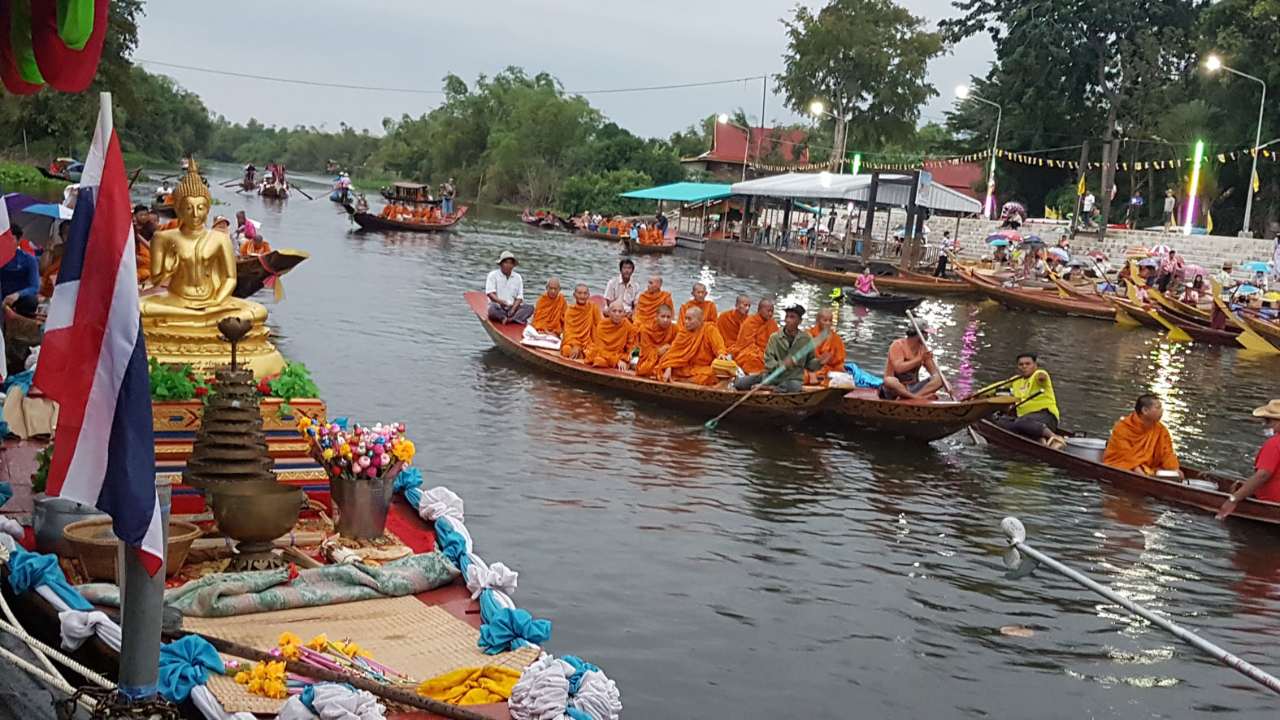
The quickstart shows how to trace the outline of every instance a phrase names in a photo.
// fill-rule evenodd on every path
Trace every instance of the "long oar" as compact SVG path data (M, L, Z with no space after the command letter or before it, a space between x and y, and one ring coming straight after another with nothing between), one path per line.
M759 383L755 385L745 394L724 411L704 424L703 428L707 430L714 430L718 426L718 422L743 403L762 387L769 384L783 373L786 367L783 362ZM829 334L829 330L825 330L806 348L802 348L792 354L787 358L795 362L804 353L813 351L824 342Z
M932 348L930 347L925 335L912 312L909 309L906 314L927 352L932 355ZM939 366L938 375L944 388L953 399L958 399L949 382ZM975 445L986 445L985 440L980 437L971 424L967 429L970 436Z
M1006 517L1000 524L1009 541L1010 549L1005 556L1005 563L1015 577L1024 577L1030 575L1038 564L1042 564L1113 602L1123 607L1130 612L1171 633L1180 639L1276 693L1280 694L1280 679L1264 671L1196 634L1143 607L1025 543L1026 531L1021 521L1013 517Z
M311 196L298 186L294 185L289 185L288 188L295 190L304 196L309 200L314 200L315 198Z
M1167 330L1167 336L1170 341L1184 343L1189 342L1193 342L1193 338L1184 330L1171 323L1156 308L1152 308L1147 311L1148 315L1152 317Z
M976 398L1005 386L1013 382L1022 377L1021 375L1016 375L1007 379L993 383L971 393L966 399L971 399Z

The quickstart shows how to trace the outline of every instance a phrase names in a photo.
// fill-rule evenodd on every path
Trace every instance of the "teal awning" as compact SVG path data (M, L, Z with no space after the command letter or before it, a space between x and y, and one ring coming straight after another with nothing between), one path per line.
M660 200L686 203L701 202L725 198L732 195L730 184L701 183L689 182L676 183L622 193L620 197L635 199Z

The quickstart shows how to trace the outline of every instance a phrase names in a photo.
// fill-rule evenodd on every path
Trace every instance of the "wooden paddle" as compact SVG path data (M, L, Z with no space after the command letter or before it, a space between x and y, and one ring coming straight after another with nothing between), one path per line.
M930 347L925 335L912 312L909 309L906 314L927 352L932 356L932 348ZM938 371L938 375L946 392L954 399L957 397L945 375L939 366ZM987 443L980 437L971 425L966 427L970 436L975 445L983 445Z
M295 190L301 194L309 200L314 200L315 198L307 193L299 187L290 184L287 188Z
M984 387L972 393L963 400L965 400L977 398L989 392L996 390L1009 384L1022 377L1021 375L1015 375L1005 380L994 383Z
M752 396L762 387L768 385L779 377L786 368L785 363L780 365L760 382L752 387L740 398L724 411L704 424L703 428L707 430L715 430L718 425L718 422ZM788 359L796 362L802 353L815 351L828 337L830 331L824 330L807 348L803 348L789 355Z

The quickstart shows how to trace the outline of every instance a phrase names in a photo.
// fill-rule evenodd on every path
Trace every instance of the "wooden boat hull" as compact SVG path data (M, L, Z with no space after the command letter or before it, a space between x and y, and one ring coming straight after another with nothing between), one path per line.
M446 221L439 223L411 223L388 219L374 214L357 212L352 217L362 230L399 230L417 232L436 232L449 230L459 223L468 210L468 206L458 206L457 212Z
M676 247L674 242L657 245L646 244L627 238L625 240L626 251L630 254L668 254L673 252Z
M273 199L287 199L289 194L288 190L267 185L260 188L259 193L261 197Z
M1203 479L1218 483L1218 490L1199 489L1176 480L1166 480L1112 467L1063 451L1053 449L1041 443L1006 430L987 420L975 424L976 431L994 445L1022 453L1075 474L1110 483L1118 488L1209 512L1216 512L1225 500L1233 485L1233 480L1212 475L1201 470L1184 466L1183 470L1189 478ZM1241 502L1232 516L1280 526L1280 503L1268 502L1250 498Z
M937 278L908 271L903 272L898 275L877 275L875 279L877 287L895 289L928 294L952 295L973 293L973 289L966 282ZM766 252L767 255L792 273L799 276L841 286L853 285L857 277L856 273L826 270L808 266L790 261L772 252Z
M1162 332L1167 329L1148 313L1145 307L1138 306L1129 301L1113 297L1107 297L1107 302L1113 306L1118 314L1122 314L1132 320L1146 327Z
M521 344L522 326L513 324L504 326L491 322L487 317L488 299L482 292L465 292L464 297L498 350L511 357L543 371L563 377L578 385L587 384L665 406L691 410L707 418L715 416L743 397L743 392L678 382L665 383L612 369L598 369L561 357L558 352L536 349ZM756 421L769 423L802 421L836 401L844 390L823 388L796 393L756 393L735 409L730 417L738 421Z
M237 261L237 270L236 287L232 294L239 298L246 298L261 290L269 277L283 275L309 257L307 253L296 250L274 250L264 255L242 258Z
M857 389L844 395L826 414L845 426L871 430L926 441L936 440L948 436L992 415L1015 402L1012 397L1002 396L961 401L916 401L882 400L875 389Z
M1211 314L1204 310L1189 305L1173 298L1153 288L1148 288L1148 297L1168 313L1182 318L1188 321L1206 325L1211 322Z
M1035 290L1024 290L1004 287L1001 283L990 280L971 272L960 271L962 277L966 279L973 288L984 295L1010 308L1105 320L1114 320L1116 309L1103 300L1094 301L1077 298L1061 298L1055 291Z
M890 295L882 294L878 296L871 296L861 295L855 292L844 292L841 296L844 301L848 303L885 311L903 313L918 306L924 301L924 297L916 297L901 295Z
M1236 318L1247 325L1252 330L1274 344L1280 345L1280 326L1274 323L1246 313L1237 313Z
M1191 321L1167 311L1163 308L1154 308L1155 312L1168 322L1187 333L1197 343L1239 347L1236 337L1241 333L1240 328L1230 327L1223 329L1215 329L1199 323Z
M627 239L624 236L582 228L578 228L576 232L580 235L590 238L616 242Z

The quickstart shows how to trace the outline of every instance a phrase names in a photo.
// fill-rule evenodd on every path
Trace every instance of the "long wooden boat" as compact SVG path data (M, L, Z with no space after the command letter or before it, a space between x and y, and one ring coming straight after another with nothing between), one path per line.
M1105 296L1106 301L1116 309L1118 323L1120 317L1124 317L1134 322L1159 331L1168 329L1151 315L1146 307L1137 305L1126 299L1114 296Z
M886 294L874 295L864 295L854 292L843 292L840 297L847 303L892 312L902 313L914 308L923 302L924 298L915 296Z
M1193 341L1200 343L1238 347L1237 337L1241 331L1238 327L1227 327L1223 329L1217 329L1195 322L1174 314L1162 307L1156 307L1151 309L1168 323L1182 330L1192 337Z
M628 254L668 254L673 252L677 244L673 241L669 243L656 244L648 244L642 243L637 240L633 240L628 237L624 239L626 250Z
M1015 403L1015 399L1009 396L998 396L959 401L945 400L884 400L879 398L877 390L860 388L847 393L825 413L844 425L927 441L939 439L955 433Z
M1247 312L1236 313L1237 318L1255 332L1274 344L1280 345L1280 325Z
M352 217L362 230L401 230L417 232L433 232L449 230L459 223L468 210L468 206L458 206L455 213L447 217L444 221L436 223L424 223L406 222L388 219L371 213L363 212L356 212Z
M280 186L273 184L267 183L260 186L258 191L260 196L264 198L277 199L287 199L289 195L289 191L288 186Z
M1073 473L1110 483L1121 489L1131 491L1209 512L1217 512L1233 488L1235 480L1183 465L1183 471L1189 479L1212 482L1218 486L1215 490L1204 489L1173 479L1164 479L1111 467L1076 454L1051 448L1039 442L1002 428L986 419L975 424L976 431L994 445L1025 454ZM1280 504L1249 498L1241 502L1231 516L1280 526ZM1082 433L1059 432L1069 437L1085 437Z
M1011 308L1106 320L1114 320L1116 310L1101 298L1097 301L1071 297L1061 298L1056 290L1028 290L1006 287L1000 283L986 278L976 273L963 270L957 270L973 288L989 298Z
M1211 312L1184 303L1165 294L1153 287L1147 287L1147 297L1169 314L1197 323L1207 325L1211 322Z
M583 228L577 228L577 234L590 238L616 242L626 240L627 236Z
M966 282L942 278L937 278L908 271L904 273L901 270L899 275L877 275L875 279L877 287L889 288L929 294L952 295L973 293L972 287ZM790 261L772 252L765 253L789 271L799 276L841 286L853 285L857 277L857 273L826 270Z
M489 301L483 292L472 291L464 293L464 298L497 348L506 355L539 369L565 378L576 384L588 384L659 404L691 410L709 418L718 414L743 397L744 392L718 387L710 387L681 382L666 383L636 376L628 372L590 367L581 362L563 358L558 351L534 348L521 344L523 326L516 324L495 324L486 317ZM796 393L759 392L747 399L729 416L740 421L793 422L805 419L834 403L845 391L838 389L818 388Z
M297 250L283 249L272 251L263 255L240 258L237 262L237 270L236 287L232 294L239 298L247 298L263 288L268 278L281 276L309 257L308 253Z

